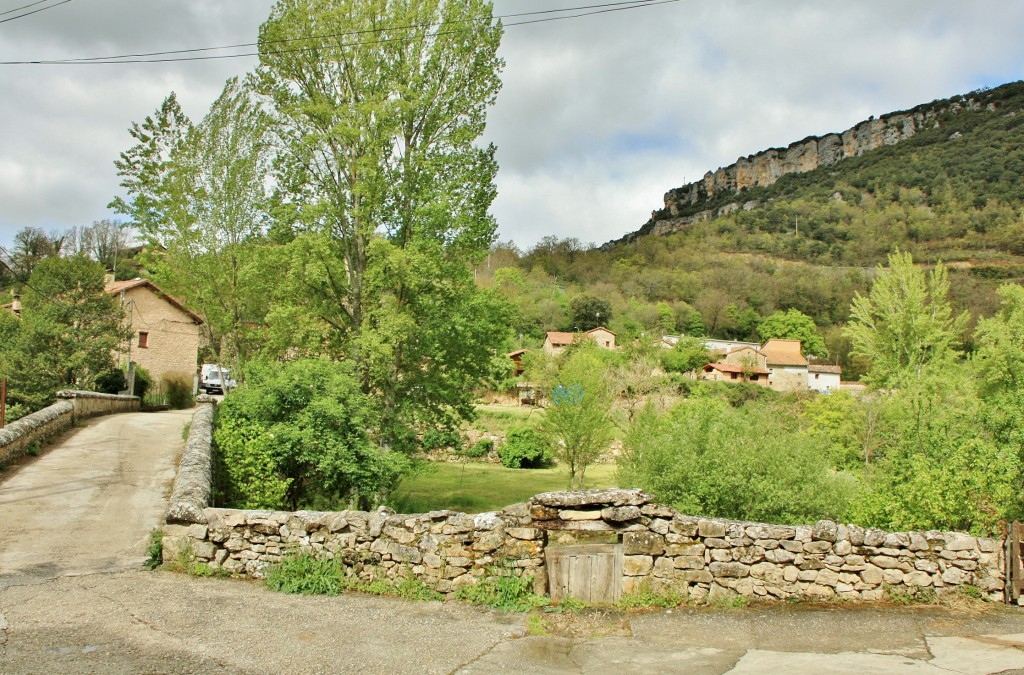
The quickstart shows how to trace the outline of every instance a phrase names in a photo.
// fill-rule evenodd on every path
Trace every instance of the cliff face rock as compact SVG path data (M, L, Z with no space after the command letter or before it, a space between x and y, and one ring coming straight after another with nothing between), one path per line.
M691 224L744 209L748 211L761 205L759 200L737 200L716 208L699 209L705 204L725 193L739 196L746 188L770 186L785 174L805 172L832 165L847 157L858 156L884 146L895 145L925 129L939 128L942 115L964 111L996 110L995 103L984 103L980 98L962 97L918 107L910 111L894 113L864 121L844 132L809 137L783 148L773 148L739 159L733 164L705 174L703 179L671 190L664 196L664 209L653 212L651 219L641 229L601 248L607 248L618 243L628 243L645 234L669 234L680 230Z

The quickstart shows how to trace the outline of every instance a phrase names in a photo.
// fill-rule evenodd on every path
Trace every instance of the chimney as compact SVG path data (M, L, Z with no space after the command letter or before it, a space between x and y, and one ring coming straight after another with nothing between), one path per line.
M13 300L11 305L11 309L14 315L20 317L22 308L21 300L19 295L14 295Z

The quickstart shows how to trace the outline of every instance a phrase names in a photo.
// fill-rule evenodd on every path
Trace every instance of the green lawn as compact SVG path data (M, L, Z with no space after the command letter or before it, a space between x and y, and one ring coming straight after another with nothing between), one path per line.
M497 464L475 463L433 463L425 466L420 473L403 481L393 499L393 508L402 513L423 513L433 510L447 509L475 513L497 510L505 506L525 501L537 493L568 489L568 472L562 467L547 469L508 469ZM615 466L611 464L592 465L586 472L587 488L611 487L615 485Z

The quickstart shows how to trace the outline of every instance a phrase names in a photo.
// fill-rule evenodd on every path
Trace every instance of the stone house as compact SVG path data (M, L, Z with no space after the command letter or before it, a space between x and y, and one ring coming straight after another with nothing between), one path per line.
M802 353L801 340L769 339L761 348L761 352L766 356L766 366L769 372L768 379L768 387L780 391L804 391L808 389L808 369L809 363Z
M704 367L702 379L706 381L715 381L750 382L763 386L768 386L768 379L769 373L766 363L766 356L754 346L745 345L728 352L716 361L708 364Z
M127 324L131 332L130 343L117 354L118 360L122 362L130 356L131 360L148 371L154 382L158 382L171 373L181 374L191 379L196 372L202 319L150 281L143 279L116 281L108 278L106 292L119 297Z
M550 355L556 355L562 352L567 347L575 342L576 334L569 332L548 331L546 335L543 351ZM591 339L601 348L612 350L616 349L616 334L605 327L597 327L580 335Z
M808 367L808 386L810 390L822 393L829 393L835 391L839 391L841 387L841 378L842 368L839 366L810 364Z

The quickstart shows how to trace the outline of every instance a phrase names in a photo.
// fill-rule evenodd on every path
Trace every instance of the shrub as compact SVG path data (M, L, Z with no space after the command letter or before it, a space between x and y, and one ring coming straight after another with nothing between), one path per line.
M136 365L135 369L134 388L134 395L141 399L145 399L146 394L152 385L152 378L146 369L140 366Z
M265 583L271 589L282 593L312 595L338 595L349 587L344 568L337 560L318 559L307 553L287 557L279 563L268 568Z
M489 438L482 438L465 450L466 456L472 458L479 458L487 456L494 448L494 441Z
M104 371L97 376L96 383L96 390L101 393L112 394L116 394L126 389L126 377L125 372L117 368L113 368Z
M506 443L498 450L502 465L508 468L539 468L549 464L553 459L546 438L538 429L526 424L518 424L509 429Z
M194 403L194 399L192 394L193 386L193 378L187 374L181 373L169 373L164 376L162 383L166 403L173 409L187 409L193 407Z
M450 448L457 451L461 448L462 440L458 431L450 430L429 429L424 432L422 446L424 451L430 451L439 449Z
M518 611L522 612L550 604L549 599L532 592L532 577L515 577L511 571L503 568L490 568L490 575L483 578L478 583L459 586L455 593L457 598L474 604L487 606L505 612Z

